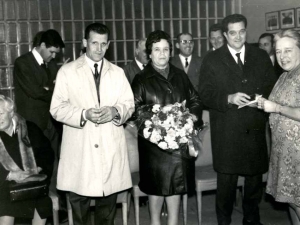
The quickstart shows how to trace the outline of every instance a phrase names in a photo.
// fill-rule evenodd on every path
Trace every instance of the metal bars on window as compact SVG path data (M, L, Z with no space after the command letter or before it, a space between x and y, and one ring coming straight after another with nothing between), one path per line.
M38 31L50 29L55 29L61 34L66 46L63 52L58 58L58 63L62 64L65 59L70 58L74 61L79 55L82 47L81 44L84 37L84 30L87 25L93 22L100 22L105 24L111 29L110 46L105 57L121 66L134 59L135 44L138 39L146 37L151 31L159 29L166 31L175 42L177 34L181 32L188 32L193 34L195 41L195 53L200 56L209 49L209 41L208 36L209 26L214 23L219 22L227 15L240 8L240 0L0 0L0 93L13 97L13 81L12 77L14 60L21 55L31 50L33 38Z

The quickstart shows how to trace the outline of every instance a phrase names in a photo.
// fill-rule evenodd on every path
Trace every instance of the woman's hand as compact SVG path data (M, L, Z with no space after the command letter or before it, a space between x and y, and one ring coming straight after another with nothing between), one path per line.
M8 176L7 179L7 180L12 181L17 181L15 182L20 183L31 175L32 175L32 173L28 171L11 171Z
M266 99L261 97L261 98L258 99L258 108L264 110L266 112L271 113L276 112L276 107L278 104L274 102L267 100Z

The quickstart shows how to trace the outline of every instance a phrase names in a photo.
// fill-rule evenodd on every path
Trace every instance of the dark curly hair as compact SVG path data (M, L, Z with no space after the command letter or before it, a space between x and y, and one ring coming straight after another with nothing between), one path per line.
M152 48L153 44L159 42L163 39L164 39L169 43L170 53L171 55L172 49L172 42L170 36L170 35L165 32L161 30L157 30L152 32L148 35L146 43L145 42L146 47L146 51L148 58L152 51Z

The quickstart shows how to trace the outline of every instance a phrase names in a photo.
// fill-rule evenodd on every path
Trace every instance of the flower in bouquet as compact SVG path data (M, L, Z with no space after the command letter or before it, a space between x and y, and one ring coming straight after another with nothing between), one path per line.
M176 103L172 105L161 106L158 104L153 105L151 110L152 114L150 118L148 113L148 118L144 120L143 132L142 133L143 137L153 143L158 145L161 149L168 150L166 149L172 150L179 149L181 145L187 144L192 135L194 128L194 123L197 119L194 115L190 113L188 108L185 107L185 101L182 103Z

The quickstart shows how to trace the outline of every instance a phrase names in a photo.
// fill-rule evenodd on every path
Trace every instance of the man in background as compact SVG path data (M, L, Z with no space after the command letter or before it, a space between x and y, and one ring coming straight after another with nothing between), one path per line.
M225 42L225 39L222 32L222 25L220 24L214 24L210 26L209 31L209 39L210 43L212 46L212 48L207 51L202 58L203 58L209 53L216 50L217 49L223 46Z
M259 38L258 43L260 48L266 51L268 54L272 62L274 69L275 73L277 76L278 77L283 73L283 69L280 67L278 63L275 55L274 44L274 35L270 33L263 33Z
M260 221L259 206L262 196L263 191L262 187L262 174L268 171L268 156L265 132L265 126L268 118L266 114L257 110L257 104L253 104L238 108L250 102L251 96L260 95L268 97L276 81L276 77L270 60L266 52L260 49L246 43L247 29L247 20L242 14L233 14L224 18L222 22L224 34L227 40L227 44L207 55L204 59L201 69L201 74L199 84L199 95L205 105L209 108L210 116L213 163L214 169L217 173L217 183L216 206L217 219L219 225L230 225L236 191L239 176L245 177L243 203L243 225L261 225Z
M202 59L193 53L194 47L194 42L192 34L188 33L181 33L177 35L177 38L176 47L179 51L179 54L176 55L172 58L170 60L171 63L178 68L184 70L186 74L187 74L195 89L196 90L198 90L198 86L200 73L200 68L202 61Z
M135 59L133 60L123 68L126 76L130 84L131 84L136 74L137 74L142 70L144 69L148 62L149 61L145 50L146 50L145 46L146 40L146 38L145 38L138 40L136 44L135 55Z
M50 117L49 109L54 87L54 83L57 75L58 67L54 59L56 56L65 46L60 35L56 30L51 29L44 32L39 33L38 43L35 43L36 47L34 47L32 51L25 54L17 58L14 65L14 71L15 99L17 110L17 112L27 120L34 123L43 131L45 135L50 141L55 154L55 158L58 159L58 152L60 141L59 134L54 124L55 121Z

